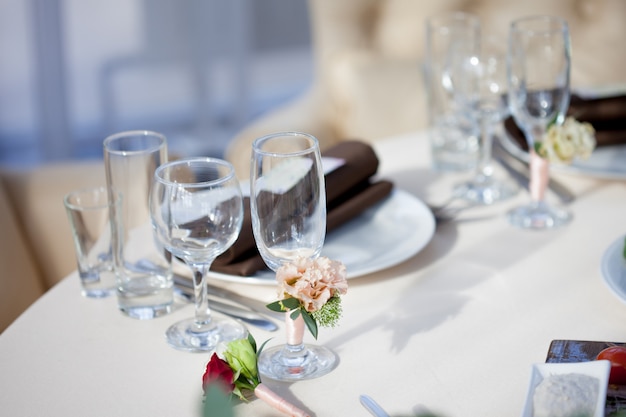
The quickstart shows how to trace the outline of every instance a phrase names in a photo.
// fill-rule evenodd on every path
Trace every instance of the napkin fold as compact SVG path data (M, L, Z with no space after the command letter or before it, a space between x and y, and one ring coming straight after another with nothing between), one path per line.
M371 178L377 171L380 162L371 146L360 141L350 140L341 143L323 152L322 156L342 159L344 164L325 175L327 210L327 232L334 230L360 214L368 208L387 197L393 189L393 185L390 181L382 180L372 183ZM250 276L262 269L267 267L258 252L253 234L252 227L249 198L245 197L244 202L244 217L241 231L238 239L232 247L216 259L211 267L212 271L231 275Z
M598 147L626 144L626 95L622 95L590 99L584 98L578 95L573 94L570 99L570 104L566 115L574 117L579 121L590 123L596 131L595 136ZM523 150L528 151L528 147L524 134L511 116L505 120L504 125L505 129Z

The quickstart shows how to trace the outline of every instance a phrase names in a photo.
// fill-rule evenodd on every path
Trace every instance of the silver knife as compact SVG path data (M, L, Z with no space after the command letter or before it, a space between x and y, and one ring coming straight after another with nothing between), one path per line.
M530 175L528 165L514 157L506 151L504 147L500 144L498 140L494 140L492 147L492 155L495 160L500 163L521 187L528 189ZM568 204L575 200L575 195L566 186L552 178L549 179L548 188L555 193L563 204Z
M278 326L272 320L253 311L242 308L222 302L211 297L210 302L210 308L222 313L241 320L245 322L271 332L278 330ZM175 284L174 286L176 293L182 296L187 300L193 302L194 298L193 289Z
M241 295L235 292L223 288L208 284L207 286L207 290L209 294L234 302L263 315L273 317L277 319L284 320L284 313L275 312L267 308L265 303L261 301ZM178 274L174 274L174 284L177 286L187 288L193 291L193 284L192 279Z

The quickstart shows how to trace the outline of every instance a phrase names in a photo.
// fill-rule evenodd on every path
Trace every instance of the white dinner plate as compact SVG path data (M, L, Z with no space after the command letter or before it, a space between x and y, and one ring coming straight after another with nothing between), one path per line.
M626 180L626 148L626 144L621 144L596 148L588 159L584 160L577 159L568 165L551 164L550 169L559 172L582 175L606 179L611 179ZM500 138L503 146L509 153L518 159L523 161L529 163L529 155L526 151L522 150L512 137L506 132Z
M533 364L531 372L531 376L525 403L521 417L533 417L533 400L535 389L542 380L552 375L558 375L574 373L587 375L598 379L599 389L597 400L595 405L593 417L604 417L608 384L608 380L611 366L609 361L605 360L596 360L596 361L565 363L543 363Z
M329 233L326 238L322 252L322 256L342 261L347 267L348 280L394 266L412 257L424 248L432 238L435 230L435 220L431 211L421 200L402 190L395 189L388 198L367 210L356 218ZM211 271L208 275L212 278L233 282L251 284L275 284L274 272L263 270L250 277L231 275Z
M623 256L623 252L625 241L625 237L621 237L611 244L604 253L601 263L601 268L604 281L615 296L623 302L626 303L626 261Z

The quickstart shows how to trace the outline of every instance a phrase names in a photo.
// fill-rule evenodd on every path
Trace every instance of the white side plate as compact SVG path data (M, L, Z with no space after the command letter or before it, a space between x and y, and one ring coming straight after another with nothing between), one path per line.
M623 250L625 242L625 237L620 237L609 246L603 255L601 263L601 269L604 281L613 294L624 303L626 303L626 261L623 257Z

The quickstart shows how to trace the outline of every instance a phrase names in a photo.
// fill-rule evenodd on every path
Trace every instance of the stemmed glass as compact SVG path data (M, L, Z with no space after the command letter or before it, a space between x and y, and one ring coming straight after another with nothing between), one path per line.
M275 271L283 264L299 257L319 257L325 239L326 223L326 208L325 185L318 139L308 134L296 132L281 132L259 138L254 141L251 165L250 197L253 232L259 252L269 268ZM275 380L299 380L321 376L332 370L337 362L333 352L324 347L302 344L304 328L301 315L294 321L285 313L288 337L287 344L263 350L258 363L260 373Z
M454 194L472 202L485 205L506 199L516 194L518 188L506 181L493 178L493 168L491 164L491 157L494 126L499 123L508 115L506 57L505 47L501 45L495 38L486 37L481 40L478 54L465 59L454 87L457 100L462 103L480 124L479 157L474 177L470 180L455 187Z
M531 203L511 210L508 214L510 223L521 228L544 229L556 227L568 223L572 216L565 210L549 206L543 199L548 180L548 162L538 156L534 150L535 143L541 140L551 123L562 124L569 104L570 92L570 44L568 24L560 18L547 16L537 16L519 19L513 22L510 27L508 57L507 63L509 87L509 104L513 117L524 133L529 147L531 179L530 183Z
M183 260L191 268L193 276L195 303L195 317L173 324L166 332L167 342L175 348L191 352L213 351L220 342L243 338L247 333L245 327L235 320L212 316L207 295L206 276L214 259L226 250L236 241L242 225L243 209L241 190L231 163L215 158L190 158L175 161L161 165L155 172L153 188L150 195L150 211L155 239L171 254Z

